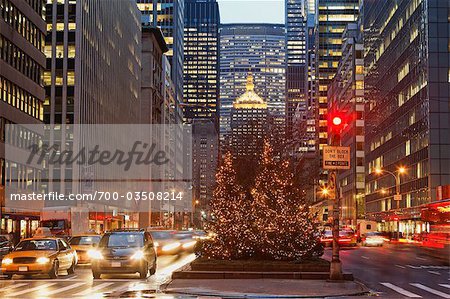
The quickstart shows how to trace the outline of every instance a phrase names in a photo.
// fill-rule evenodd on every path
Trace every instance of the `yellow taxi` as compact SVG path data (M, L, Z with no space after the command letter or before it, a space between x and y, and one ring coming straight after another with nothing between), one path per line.
M77 261L77 254L64 239L49 237L43 238L35 238L25 239L19 242L12 252L6 255L2 260L1 269L2 273L6 275L7 279L11 279L14 274L23 275L46 274L53 278L57 278L59 270L66 270L68 274L73 274Z
M95 245L97 245L101 239L101 235L91 234L86 234L84 235L76 235L72 237L69 241L69 243L72 248L72 249L76 250L78 258L78 262L79 264L86 263L90 263L91 261L88 253L95 248Z

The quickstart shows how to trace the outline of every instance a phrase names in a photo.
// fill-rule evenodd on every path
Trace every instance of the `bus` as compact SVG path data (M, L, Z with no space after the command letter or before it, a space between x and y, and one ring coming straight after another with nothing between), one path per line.
M450 255L450 199L447 199L425 205L421 210L421 220L427 223L428 229L422 236L422 248L425 253L436 258L445 260L449 264Z

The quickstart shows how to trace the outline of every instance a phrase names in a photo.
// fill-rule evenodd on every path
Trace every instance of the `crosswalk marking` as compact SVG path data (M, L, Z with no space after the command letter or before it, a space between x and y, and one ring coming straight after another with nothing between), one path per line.
M395 265L395 266L400 268L405 269L405 267L400 265Z
M45 294L46 296L55 294L59 293L72 289L79 287L83 285L85 285L85 283L76 283L74 284L68 285L68 286L56 289L51 291L45 292Z
M429 292L433 294L441 297L444 298L450 299L450 294L447 294L437 290L435 290L419 283L410 283L410 285L414 286L421 289Z
M16 283L18 284L14 284L10 286L6 287L0 289L1 292L5 292L13 289L16 288L27 285L27 283Z
M91 294L93 294L91 293L107 287L113 284L114 283L102 283L98 285L97 285L94 287L87 289L84 291L80 292L74 295L77 296L83 296Z
M408 291L404 289L394 285L390 283L380 283L380 284L397 292L401 294L410 298L422 298L422 296L416 294Z
M15 292L13 292L6 295L9 297L13 297L21 295L26 293L33 292L40 289L44 289L44 288L52 286L56 284L57 283L46 283L33 288L23 290Z
M450 288L450 284L438 284L441 286L446 288Z

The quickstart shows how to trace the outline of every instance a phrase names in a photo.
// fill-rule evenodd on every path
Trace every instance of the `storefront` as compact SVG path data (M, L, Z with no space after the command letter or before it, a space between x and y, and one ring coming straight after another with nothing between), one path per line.
M40 217L38 212L37 215L31 214L2 213L1 224L0 226L2 234L11 234L13 237L15 242L23 238L28 238L33 236L36 230L39 226Z
M93 232L100 233L116 229L127 228L138 228L138 213L125 213L103 212L89 212L89 230Z
M411 208L406 208L402 209L383 212L373 213L367 216L368 220L377 221L377 231L388 233L392 234L392 237L398 237L397 233L400 232L400 238L409 239L414 239L418 235L427 230L427 226L426 222L422 220L421 213L421 207L415 207Z

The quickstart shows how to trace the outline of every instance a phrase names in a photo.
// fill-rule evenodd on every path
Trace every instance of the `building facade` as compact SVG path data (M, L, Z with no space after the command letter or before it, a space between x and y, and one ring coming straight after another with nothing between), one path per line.
M315 35L316 41L316 79L317 83L316 104L316 139L318 143L315 147L320 151L327 142L327 110L328 106L327 101L327 97L328 89L337 71L338 65L342 55L341 51L342 45L342 35L348 24L356 21L359 14L359 0L317 0L317 26Z
M29 136L33 138L39 138L39 133L22 128L16 143L10 143L12 134L10 124L41 124L43 119L43 108L45 93L42 83L42 76L45 65L45 57L43 53L46 28L44 17L44 0L23 1L13 0L2 0L0 4L0 233L13 233L17 241L21 237L30 237L38 225L39 211L13 211L5 207L5 188L16 187L22 192L39 191L41 173L41 169L35 168L29 165L23 165L5 157L5 141L18 149L24 150L28 143L23 136ZM21 174L27 173L28 178L26 185Z
M216 183L216 171L218 166L219 148L219 139L218 132L216 129L216 123L208 119L194 119L192 125L192 143L193 173L192 177L193 181L193 226L199 228L203 228L203 221L209 213L210 208L209 204L213 197L213 193Z
M437 191L450 185L450 141L449 94L450 90L449 65L449 27L448 13L450 6L449 1L431 0L376 1L367 0L364 3L364 24L365 32L364 45L366 52L364 59L367 73L365 79L367 97L366 118L366 212L368 217L379 222L379 230L388 231L400 231L404 237L427 230L427 224L421 219L420 206L442 199ZM400 196L396 201L395 179L385 171L400 175ZM381 174L377 174L376 169L381 170ZM402 166L404 171L399 172Z
M234 101L232 110L231 127L231 137L230 143L234 158L241 159L248 159L257 158L262 152L265 134L267 129L268 105L259 95L255 93L255 88L253 76L251 74L247 76L246 91Z
M350 170L340 170L337 177L337 182L341 190L341 211L340 220L342 224L356 228L359 219L364 219L365 213L365 168L364 153L365 145L364 130L365 114L364 110L365 106L364 89L364 63L363 54L364 50L361 27L356 23L351 23L347 27L343 34L342 57L338 67L336 75L328 91L328 110L331 114L335 111L342 115L346 121L346 125L340 135L342 146L350 147ZM333 138L333 132L329 131L329 139Z
M54 1L46 5L47 34L44 49L47 59L46 69L44 73L45 96L44 111L44 124L54 125L49 137L50 142L59 144L62 150L75 150L90 138L84 134L77 138L68 125L89 124L140 124L141 74L141 26L140 13L135 2L131 0L124 1L120 0L99 1L93 0L78 0L76 1ZM49 182L45 187L50 191L59 192L65 194L86 192L85 185L78 179L94 175L97 170L89 166L63 165L51 166L45 171ZM90 229L97 231L121 227L124 217L116 214L105 221L90 220ZM99 190L118 190L112 183L93 182Z
M191 122L192 119L203 118L209 118L215 123L218 131L219 117L219 42L219 32L220 20L219 7L216 0L185 0L184 27L184 101L187 105L184 108L184 116L186 121Z
M307 3L303 0L286 0L285 4L286 32L286 104L285 108L286 118L286 137L292 140L294 127L295 117L299 118L299 114L305 114L308 109L307 92L307 30L306 26L307 16Z
M284 126L285 110L285 67L286 63L285 42L285 26L276 24L223 24L220 31L220 138L224 141L225 134L230 133L231 115L234 100L245 92L245 83L249 72L253 72L255 89L267 102L269 115Z
M141 43L142 47L141 58L142 63L141 80L140 111L140 123L145 124L165 124L165 111L165 66L166 58L164 55L168 50L164 37L160 29L149 27L142 28ZM161 225L161 207L159 202L150 202L149 207L150 213L142 211L139 215L139 227L145 227ZM149 126L148 136L156 142L165 142L166 132L159 130L153 126ZM156 174L153 172L167 172L170 170L162 169L165 165L162 167L151 167L151 177L165 177L165 174ZM164 143L161 148L167 148Z
M138 7L141 12L141 19L143 28L148 26L160 28L165 38L169 50L166 54L171 64L171 74L173 83L175 87L176 95L178 101L182 102L183 98L183 72L184 50L184 42L183 38L184 32L184 0L136 0Z

